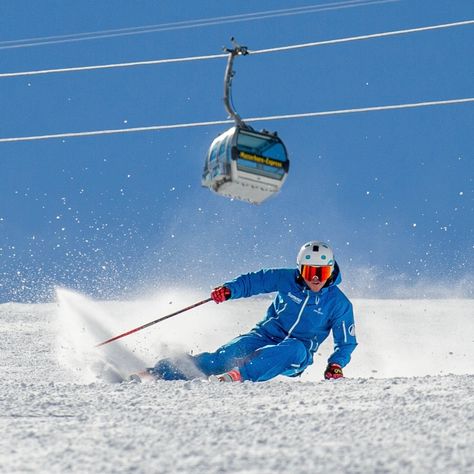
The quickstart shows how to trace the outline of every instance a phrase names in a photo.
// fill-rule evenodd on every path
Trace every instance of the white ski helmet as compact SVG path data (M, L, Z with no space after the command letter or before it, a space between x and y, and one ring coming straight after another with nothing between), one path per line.
M334 265L334 255L332 249L327 243L320 241L311 241L304 244L301 248L297 256L297 264L300 271L302 265L321 266Z

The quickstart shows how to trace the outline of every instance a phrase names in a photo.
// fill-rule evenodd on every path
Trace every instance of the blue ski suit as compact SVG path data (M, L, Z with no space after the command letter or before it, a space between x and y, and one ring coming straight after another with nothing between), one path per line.
M278 375L296 376L302 373L313 361L314 354L332 330L334 341L334 350L327 363L336 363L344 367L350 360L351 355L357 344L355 335L352 305L348 299L337 286L341 280L340 272L336 262L333 275L329 283L318 292L311 291L304 282L297 269L267 269L242 275L224 284L231 292L231 300L265 293L278 292L265 317L248 333L238 337L211 353L207 352L188 357L185 364L187 370L167 359L158 362L152 371L161 378L171 380L192 378L194 370L189 370L190 365L206 375L220 374L238 366L243 380L266 381Z

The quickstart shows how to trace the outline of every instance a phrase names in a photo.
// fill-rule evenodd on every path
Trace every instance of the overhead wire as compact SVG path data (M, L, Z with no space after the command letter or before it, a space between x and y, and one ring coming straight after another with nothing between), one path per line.
M201 19L125 28L61 35L49 36L16 40L0 41L0 50L40 46L117 37L193 28L210 26L247 21L253 21L278 17L289 16L335 10L398 2L401 0L347 0L316 5L307 5L307 6L265 11L243 14L224 16L205 19Z
M462 104L474 102L474 97L463 98L400 104L336 110L280 115L246 118L245 122L253 122L282 120L337 115L360 113L389 110L395 110L435 106L458 104ZM222 120L199 122L139 127L118 129L112 129L78 132L73 132L43 135L4 138L0 138L0 143L33 141L55 139L116 134L177 129L209 126L229 124L235 122L229 119L227 120Z
M280 120L335 115L401 109L457 104L474 102L474 97L464 98L378 106L304 113L247 118L245 122ZM43 135L4 138L0 138L0 143L53 139L114 134L164 130L228 124L233 123L232 119L213 121L151 126L117 129L113 129L79 132L72 132ZM414 28L364 35L293 45L250 51L253 54L264 54L325 45L370 39L461 26L473 24L474 20L462 21ZM227 57L229 54L215 54L217 55L196 56L184 58L176 58L126 63L69 68L11 73L1 73L0 78L30 75L98 69L178 62L204 60Z
M296 49L312 47L364 40L378 38L429 31L464 26L474 24L474 20L465 20L456 22L420 27L371 34L355 36L343 38L306 43L294 45L270 48L253 51L249 50L251 54L264 54L292 50Z
M465 26L474 24L474 20L461 21L420 27L377 33L313 42L256 50L249 50L249 54L263 54L286 51L303 48L313 47L379 38L443 29ZM227 54L216 54L212 55L208 55L163 59L130 62L98 65L50 69L18 72L0 73L0 78L28 76L72 72L131 67L147 65L152 65L216 59L220 58L227 57Z

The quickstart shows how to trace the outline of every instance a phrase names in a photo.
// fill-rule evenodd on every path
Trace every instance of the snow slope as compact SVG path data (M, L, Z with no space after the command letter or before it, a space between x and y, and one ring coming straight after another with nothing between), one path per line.
M93 347L97 342L202 299L207 296L175 290L135 302L95 302L73 292L59 290L57 304L41 305L4 304L0 306L0 363L3 375L0 387L0 473L31 472L147 472L160 473L269 472L420 473L474 473L474 310L473 300L354 300L360 343L342 381L327 382L320 379L332 342L328 340L315 364L299 379L280 378L267 383L213 384L206 381L170 382L134 385L106 383L96 379L90 366L100 355L130 370L178 350L207 351L251 327L260 317L270 300L266 298L232 301L218 306L211 303L128 337L98 353Z

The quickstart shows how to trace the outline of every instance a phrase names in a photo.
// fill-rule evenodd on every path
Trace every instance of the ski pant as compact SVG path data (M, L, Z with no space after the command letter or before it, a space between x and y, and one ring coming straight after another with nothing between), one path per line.
M152 370L157 377L167 380L187 380L203 374L206 376L224 373L238 366L243 380L258 381L266 381L278 375L294 376L302 373L305 368L312 363L312 356L303 343L299 339L288 338L278 343L257 331L253 331L247 334L238 337L213 352L204 352L194 356L189 356L179 359L165 359L158 362Z

